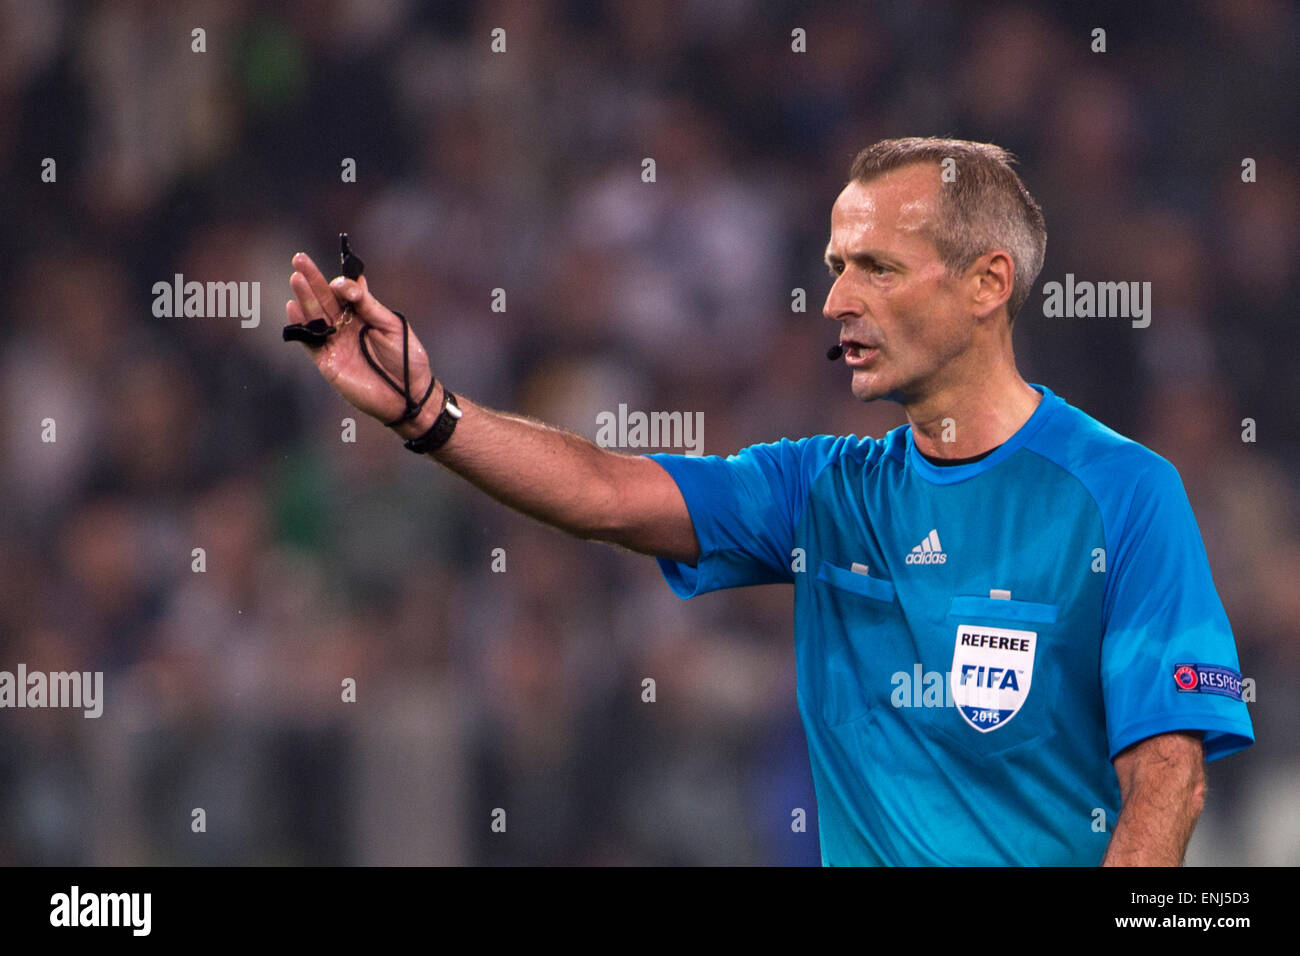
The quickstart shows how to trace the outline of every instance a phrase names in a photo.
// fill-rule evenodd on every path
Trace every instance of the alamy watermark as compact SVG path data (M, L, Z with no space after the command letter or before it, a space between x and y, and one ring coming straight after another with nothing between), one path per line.
M103 708L103 672L56 672L28 671L25 663L18 663L16 672L0 671L0 708L72 708L83 709L85 718L99 718Z
M240 317L242 328L256 328L260 323L260 281L236 281L202 283L194 280L186 282L182 273L175 273L173 282L159 281L153 285L153 315L158 318L189 317L211 318Z
M617 412L601 411L596 416L597 430L596 443L602 447L635 448L683 448L687 456L702 456L703 449L704 412L653 411L649 413L637 410L629 412L626 403L620 403Z
M991 707L997 699L996 691L1005 690L1018 691L1025 671L1019 669L963 663L955 679L951 671L923 671L921 663L913 664L912 672L898 671L891 675L891 705L896 708L929 707L958 707L957 693L961 693L964 704L980 702Z
M98 893L82 892L78 885L72 885L68 893L57 893L51 896L50 925L54 927L111 927L130 928L134 937L148 936L151 931L151 892Z
M1054 281L1043 284L1043 316L1051 318L1108 318L1115 317L1132 319L1131 325L1135 328L1147 328L1151 320L1151 281L1094 282L1085 280L1076 281L1073 273L1067 273L1064 283Z
M913 672L899 671L891 675L891 684L894 688L891 694L891 705L896 708L927 707L956 707L950 672L924 671L921 664L913 664Z

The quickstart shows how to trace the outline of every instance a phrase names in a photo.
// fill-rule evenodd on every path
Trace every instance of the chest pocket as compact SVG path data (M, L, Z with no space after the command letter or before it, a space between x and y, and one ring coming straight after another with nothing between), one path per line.
M824 604L825 619L838 625L825 627L820 637L823 647L816 660L821 669L821 709L823 718L829 726L838 726L861 718L877 706L887 706L890 689L889 674L900 667L893 659L911 659L911 652L896 654L893 650L909 646L904 618L892 582L822 561L816 576L817 599Z
M957 744L966 754L979 758L993 757L1026 748L1056 733L1056 702L1061 689L1061 638L1058 605L1007 599L958 595L951 599L944 627L951 654L949 669L953 706L945 706L943 716L934 725L938 733ZM1026 652L1027 641L1032 647L1032 655Z

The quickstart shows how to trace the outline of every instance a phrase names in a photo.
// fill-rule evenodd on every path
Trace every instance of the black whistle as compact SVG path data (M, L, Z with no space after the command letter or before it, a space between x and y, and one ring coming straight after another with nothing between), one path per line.
M285 342L300 341L313 348L322 346L330 336L338 330L323 318L316 318L303 325L299 324L287 324L282 331L282 337Z
M364 262L350 250L347 233L340 233L340 254L342 274L353 281L359 279L364 269Z

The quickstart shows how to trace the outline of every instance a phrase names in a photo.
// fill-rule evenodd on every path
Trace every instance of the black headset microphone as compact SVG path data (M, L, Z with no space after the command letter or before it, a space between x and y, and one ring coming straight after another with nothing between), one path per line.
M845 350L842 345L837 344L829 349L826 354L827 359L831 361L838 361L843 355Z

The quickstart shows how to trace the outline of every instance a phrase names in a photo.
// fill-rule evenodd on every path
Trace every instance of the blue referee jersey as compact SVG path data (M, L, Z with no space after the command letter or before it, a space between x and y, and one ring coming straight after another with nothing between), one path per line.
M1162 457L1111 430L1036 384L1044 399L1019 431L985 458L967 465L935 466L919 454L907 425L876 439L824 435L752 446L726 458L651 454L680 486L702 552L696 566L658 559L670 587L683 598L733 586L793 582L797 692L817 795L822 858L824 865L1095 865L1101 860L1120 809L1120 790L1111 761L1122 749L1153 734L1202 730L1207 761L1226 756L1253 743L1232 631L1215 589L1198 529L1177 470Z

